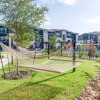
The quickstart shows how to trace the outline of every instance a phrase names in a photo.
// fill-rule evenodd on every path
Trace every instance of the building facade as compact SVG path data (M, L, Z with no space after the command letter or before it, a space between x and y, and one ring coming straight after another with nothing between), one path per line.
M47 42L49 42L49 40L53 33L54 34L55 34L57 38L56 37L57 44L56 42L56 47L60 47L61 46L60 42L67 44L66 45L70 42L72 42L72 39L73 37L77 44L78 40L78 33L76 33L66 30L62 29L64 30L56 29L48 29L50 30L46 29L37 29L39 30L35 30L36 34L40 35L41 39L40 41L35 40L33 43L33 46L35 44L34 48L35 47L46 48L47 46Z
M62 30L58 29L48 29L38 28L40 29L35 29L34 32L36 33L35 40L33 37L33 40L31 44L32 46L32 48L41 48L42 49L47 47L47 42L48 44L50 37L53 35L51 34L55 34L57 38L56 37L57 44L56 42L56 47L60 47L61 46L60 42L62 42L66 44L67 45L70 41L71 43L73 36L76 42L78 42L78 33L76 33L63 29ZM8 46L12 46L12 42L11 37L12 31L10 29L6 28L5 28L4 24L0 24L0 42L1 42L7 45ZM7 35L9 35L9 39L6 38ZM1 51L1 46L0 49Z
M1 42L8 46L11 46L12 44L10 36L10 32L11 33L13 32L9 29L7 28L5 28L4 24L0 24L0 42ZM6 38L7 35L9 35L9 39ZM2 50L1 46L0 45L0 50Z
M87 33L84 33L78 36L78 40L81 44L82 43L85 41L87 43L89 43L91 39L92 41L93 39L93 43L96 44L100 44L100 32L91 32Z

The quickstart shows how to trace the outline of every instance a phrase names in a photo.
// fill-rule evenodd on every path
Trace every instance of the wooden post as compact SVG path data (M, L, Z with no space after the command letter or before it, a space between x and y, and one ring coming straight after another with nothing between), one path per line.
M8 63L9 71L10 73L10 69L9 60L8 53L7 55Z
M1 60L1 62L3 73L5 79L5 72L2 59L1 55L1 51L0 54L1 59L0 57Z

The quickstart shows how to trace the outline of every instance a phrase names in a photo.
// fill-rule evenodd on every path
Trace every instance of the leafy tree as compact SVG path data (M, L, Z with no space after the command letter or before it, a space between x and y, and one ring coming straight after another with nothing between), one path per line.
M86 41L83 41L83 43L81 47L82 48L82 52L85 53L86 49Z
M38 7L35 1L36 0L0 0L0 15L3 15L3 19L2 19L6 25L6 27L11 29L15 34L13 38L16 43L17 46L20 46L25 47L30 44L31 40L33 40L34 35L34 31L33 31L34 29L39 27L45 20L45 14L47 13L48 9L48 8L44 6ZM18 65L17 67L17 75L18 73Z
M54 45L55 47L57 40L56 42L57 37L55 33L53 34L52 35L49 39L49 42L53 49L54 49Z

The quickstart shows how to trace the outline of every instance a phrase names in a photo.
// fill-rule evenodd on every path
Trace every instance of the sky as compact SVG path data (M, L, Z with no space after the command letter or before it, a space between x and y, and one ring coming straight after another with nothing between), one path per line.
M42 25L41 26L42 28L53 29L64 29L74 32L82 34L83 33L91 32L96 31L100 31L100 0L37 0L38 5L44 5L42 6L46 5L48 7L49 11L45 16L48 21L47 21Z

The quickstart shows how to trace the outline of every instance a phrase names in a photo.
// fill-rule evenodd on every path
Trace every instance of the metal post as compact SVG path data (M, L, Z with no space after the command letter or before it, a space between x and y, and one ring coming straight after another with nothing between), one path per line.
M8 62L9 72L10 72L9 60L8 53L7 55Z
M1 54L1 53L0 51L1 63L4 76L5 79L5 72L2 59Z
M75 65L76 59L75 54L75 49L76 43L74 37L72 41L73 45L73 65L74 67ZM73 72L77 71L76 70L75 66L74 68L73 67Z
M50 47L48 42L48 60L49 58L49 47Z

